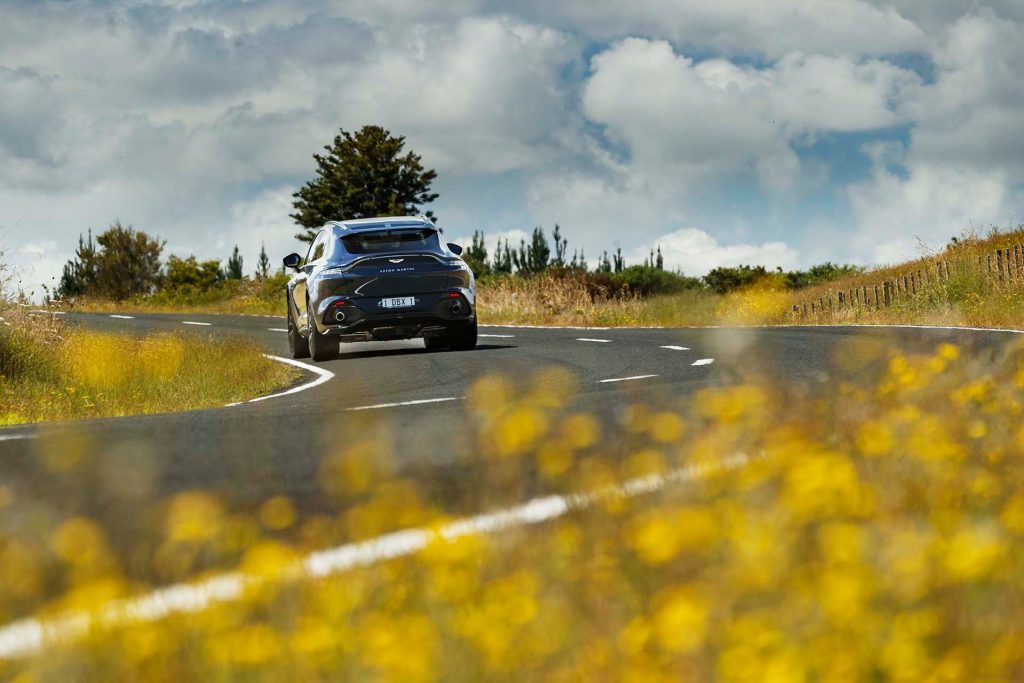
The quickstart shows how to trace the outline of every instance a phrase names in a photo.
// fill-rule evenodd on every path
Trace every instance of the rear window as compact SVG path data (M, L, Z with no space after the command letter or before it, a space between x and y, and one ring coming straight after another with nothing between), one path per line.
M429 229L421 230L388 230L360 232L342 237L342 241L346 250L351 254L388 253L419 250L439 251L439 244L436 231Z

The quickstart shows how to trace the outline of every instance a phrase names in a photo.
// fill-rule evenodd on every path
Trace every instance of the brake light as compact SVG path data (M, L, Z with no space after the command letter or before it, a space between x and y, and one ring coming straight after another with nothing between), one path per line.
M334 306L343 306L348 304L348 301L343 299L339 299L341 300L337 300L330 305Z
M457 292L449 292L448 295L449 298L458 298L462 295L461 294Z

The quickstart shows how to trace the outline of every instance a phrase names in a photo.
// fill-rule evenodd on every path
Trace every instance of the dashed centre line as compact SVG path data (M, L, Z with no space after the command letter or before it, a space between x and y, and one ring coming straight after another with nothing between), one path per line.
M646 375L642 375L618 378L613 378L598 380L598 383L609 383L638 380L650 378L657 377L657 374L648 374Z
M690 348L681 346L671 345L664 345L659 348L671 350L681 351L685 351L690 350Z
M109 316L110 318L121 319L134 319L134 316L118 314L110 314Z
M508 334L478 334L478 337L487 338L514 338L514 335Z
M577 338L576 341L585 342L605 343L609 343L613 340L608 339L592 338Z
M405 406L427 404L445 402L463 400L465 397L446 397L444 398L438 398L414 400L398 402L378 404L346 408L342 411L357 411L379 409L385 408Z
M709 365L714 362L714 358L705 358L703 359L699 359L695 361L690 365L694 366L700 366Z
M181 321L184 325L206 326L210 326L213 324L208 322L186 321Z
M267 327L268 331L281 332L287 332L287 328L268 328Z

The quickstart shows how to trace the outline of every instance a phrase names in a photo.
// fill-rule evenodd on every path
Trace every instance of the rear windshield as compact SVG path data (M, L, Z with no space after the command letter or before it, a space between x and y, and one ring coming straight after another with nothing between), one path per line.
M439 251L439 244L436 231L432 229L414 230L385 230L360 232L342 237L345 249L351 254L389 253L418 250Z

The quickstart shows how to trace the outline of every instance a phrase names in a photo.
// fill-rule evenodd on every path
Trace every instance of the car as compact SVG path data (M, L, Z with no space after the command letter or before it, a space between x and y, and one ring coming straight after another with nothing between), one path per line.
M323 361L339 358L341 343L423 338L427 350L471 350L477 343L476 294L473 272L461 257L462 247L441 241L439 228L427 216L370 218L327 222L316 234L304 258L295 252L282 259L286 267L296 271L287 284L287 328L290 356Z

